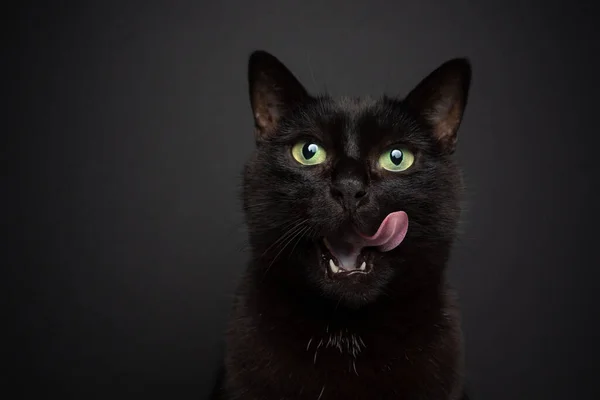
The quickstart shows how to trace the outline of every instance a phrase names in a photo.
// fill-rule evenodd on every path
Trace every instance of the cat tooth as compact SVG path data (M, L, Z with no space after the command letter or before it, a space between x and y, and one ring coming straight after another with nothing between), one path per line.
M329 260L329 265L332 272L334 273L338 273L340 270L340 268L336 265L332 259Z
M366 262L363 261L363 262L359 268L359 270L364 271L366 270Z

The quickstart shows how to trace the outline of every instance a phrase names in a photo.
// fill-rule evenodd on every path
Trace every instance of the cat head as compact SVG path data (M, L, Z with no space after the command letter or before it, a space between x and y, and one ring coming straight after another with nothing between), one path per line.
M250 102L254 117L256 149L245 167L243 199L254 268L285 286L318 293L320 297L346 306L357 307L370 303L383 295L438 284L455 234L460 212L461 178L452 156L457 145L457 134L466 104L471 77L471 68L467 59L453 59L443 64L427 76L403 99L384 96L380 98L333 98L327 95L312 95L278 59L264 51L256 51L250 56L248 70Z

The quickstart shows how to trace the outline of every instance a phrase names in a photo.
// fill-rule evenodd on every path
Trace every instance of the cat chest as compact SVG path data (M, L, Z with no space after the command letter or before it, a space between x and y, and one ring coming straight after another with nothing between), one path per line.
M298 342L278 343L281 347L272 342L261 353L263 357L247 378L246 383L250 383L256 392L268 398L311 399L388 399L397 399L412 394L428 392L443 400L443 393L451 391L453 370L449 369L444 370L444 363L435 361L436 355L429 354L422 349L405 349L397 345L372 342L372 339L348 332L332 332L317 336L309 337L300 347Z

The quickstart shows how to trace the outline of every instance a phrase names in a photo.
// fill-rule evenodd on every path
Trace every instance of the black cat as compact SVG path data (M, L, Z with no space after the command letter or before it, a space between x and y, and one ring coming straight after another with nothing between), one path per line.
M328 400L335 399L405 399L463 399L463 355L459 311L444 274L460 215L461 175L452 157L468 95L472 70L466 58L447 61L423 80L405 99L336 98L310 95L287 68L274 56L259 50L250 56L248 71L250 97L255 123L256 149L245 167L243 201L252 256L236 295L226 337L226 357L213 398L271 400L294 399Z

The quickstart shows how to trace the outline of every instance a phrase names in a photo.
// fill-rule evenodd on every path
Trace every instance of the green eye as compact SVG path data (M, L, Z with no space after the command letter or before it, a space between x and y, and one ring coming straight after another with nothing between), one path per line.
M296 161L304 165L315 165L320 164L324 162L326 158L326 153L324 149L320 146L314 143L302 141L293 146L292 151L292 155Z
M403 148L395 148L385 152L380 156L379 161L380 166L388 171L397 172L405 171L413 165L414 161L414 154L407 149Z

